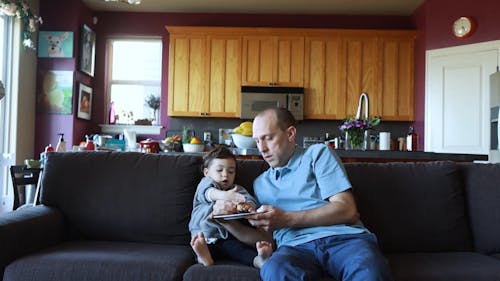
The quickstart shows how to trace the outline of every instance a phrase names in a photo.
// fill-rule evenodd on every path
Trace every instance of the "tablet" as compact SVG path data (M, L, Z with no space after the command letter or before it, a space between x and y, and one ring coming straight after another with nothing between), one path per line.
M262 211L260 212L255 212L239 213L223 215L214 215L213 218L216 219L231 220L245 218L246 216L258 214L265 213Z

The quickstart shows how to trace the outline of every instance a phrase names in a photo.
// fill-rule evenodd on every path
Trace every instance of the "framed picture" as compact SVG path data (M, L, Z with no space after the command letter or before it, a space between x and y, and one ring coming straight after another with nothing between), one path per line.
M80 43L79 70L93 77L94 73L95 55L95 41L96 37L95 32L90 29L87 25L82 25L81 30Z
M73 71L64 71L42 70L39 73L41 83L39 83L37 94L37 111L41 113L46 113L63 114L68 115L72 114L73 100Z
M38 50L38 57L59 58L73 58L73 32L65 31L39 31Z
M77 117L82 119L91 120L92 102L93 89L88 86L81 83L80 82L79 87L78 103L77 112Z

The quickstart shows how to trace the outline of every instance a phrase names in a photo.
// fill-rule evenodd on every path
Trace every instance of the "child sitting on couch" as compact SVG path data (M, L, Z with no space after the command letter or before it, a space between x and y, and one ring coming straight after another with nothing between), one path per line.
M272 253L272 244L267 241L254 241L250 239L244 243L240 241L230 233L221 225L212 219L213 207L214 203L218 200L224 200L232 202L236 209L237 204L244 202L242 205L245 211L255 211L256 201L243 187L233 184L236 172L236 158L229 149L221 146L209 152L203 159L203 172L204 176L198 185L193 202L193 209L189 226L192 238L190 243L197 256L198 262L206 266L214 265L214 258L219 258L226 257L240 262L250 266L254 266L260 268L262 265ZM256 245L256 249L250 246L253 241Z

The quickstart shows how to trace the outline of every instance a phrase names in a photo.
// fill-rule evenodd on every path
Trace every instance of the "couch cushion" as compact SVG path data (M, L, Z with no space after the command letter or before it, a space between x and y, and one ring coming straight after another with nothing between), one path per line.
M195 189L201 177L201 156L148 154L129 152L70 152L66 153L53 153L48 156L42 183L41 203L60 209L73 232L85 238L99 240L115 240L158 243L187 244L190 238L188 226Z
M38 253L20 258L6 267L3 281L66 281L70 280L129 281L144 280L155 281L182 280L182 276L185 271L195 260L190 246L149 244L145 243L111 242L91 241L81 241L62 244Z
M471 248L471 240L469 227L466 214L464 193L456 165L451 162L428 162L424 163L349 163L345 165L354 191L362 221L367 227L377 235L382 250L386 252L419 252L442 251L456 251L467 250Z
M466 189L468 210L472 232L474 239L474 246L477 251L488 254L495 253L500 253L500 168L500 164L461 163L460 166L463 170L464 178Z
M252 195L254 194L253 189L253 183L256 177L269 168L269 166L266 162L262 160L252 159L238 159L237 167L237 171L236 175L235 182L240 185L247 189Z
M394 280L415 281L447 281L451 280L456 281L486 281L499 280L500 272L500 261L490 257L475 253L469 252L450 252L446 253L422 253L400 254L391 254L387 255L393 274Z
M242 281L261 281L259 270L255 268L234 263L230 262L217 262L217 264L212 266L208 267L198 264L192 266L184 273L183 281L231 281L235 280Z

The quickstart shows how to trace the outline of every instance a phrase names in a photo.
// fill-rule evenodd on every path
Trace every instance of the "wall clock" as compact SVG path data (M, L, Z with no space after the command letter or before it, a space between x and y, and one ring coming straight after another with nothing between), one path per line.
M474 33L476 25L474 20L470 17L463 16L454 21L452 28L453 34L456 38L464 39L469 37Z

